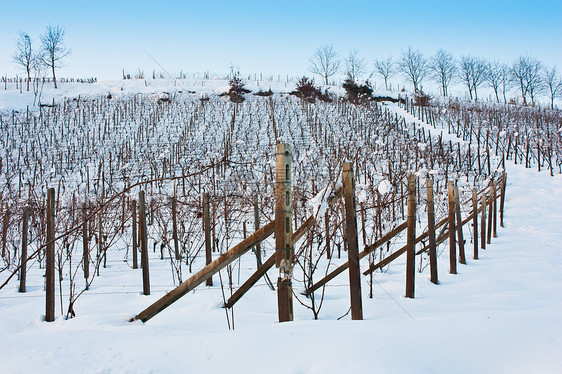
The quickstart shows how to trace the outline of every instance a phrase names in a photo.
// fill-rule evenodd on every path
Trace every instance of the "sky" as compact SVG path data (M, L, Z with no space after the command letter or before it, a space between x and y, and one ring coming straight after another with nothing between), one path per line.
M65 41L72 53L64 59L58 75L64 77L96 77L100 80L121 79L123 69L131 74L140 69L150 76L154 70L177 75L180 71L191 73L208 72L225 75L231 65L238 67L243 74L285 75L296 76L308 74L309 58L318 47L331 43L343 58L351 50L356 49L372 71L375 58L399 57L401 52L411 46L428 56L442 48L452 53L454 57L470 55L510 62L522 54L532 55L547 65L562 68L562 1L475 0L467 1L409 1L353 1L297 1L237 0L179 1L104 0L94 1L56 1L0 0L0 74L11 76L22 73L12 61L15 40L20 30L29 34L36 49L47 25L61 25L65 30Z

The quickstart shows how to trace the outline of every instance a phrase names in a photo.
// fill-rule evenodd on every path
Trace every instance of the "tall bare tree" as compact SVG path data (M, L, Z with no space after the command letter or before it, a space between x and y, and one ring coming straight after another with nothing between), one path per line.
M419 50L414 51L410 46L407 51L402 51L401 58L398 63L398 71L402 73L407 79L411 80L413 84L414 92L418 92L419 87L423 80L428 74L428 63L426 59L423 55Z
M364 59L358 56L358 51L359 50L355 49L350 51L344 61L345 62L346 72L347 77L354 82L358 80L366 71L366 65Z
M488 68L485 60L480 58L469 56L462 56L460 62L459 77L462 82L466 84L469 91L470 99L478 100L477 89L485 80Z
M544 77L544 81L546 88L547 93L550 99L550 103L551 109L554 109L554 99L561 94L562 90L562 79L557 71L556 66L549 69L545 69Z
M452 80L455 74L456 70L456 65L455 61L450 53L442 49L439 49L434 56L432 56L429 62L429 67L431 74L435 81L441 85L442 96L448 96L448 87Z
M27 76L27 92L30 88L31 73L33 69L34 60L35 56L32 50L32 43L31 39L27 33L20 31L16 40L15 43L16 50L13 56L14 61L20 68L26 72Z
M340 65L340 60L337 52L334 50L333 45L323 45L315 51L309 61L309 71L322 77L322 78L327 86L329 84L328 79L337 73L339 69Z
M52 26L48 25L45 33L41 37L43 56L42 60L46 67L51 68L55 90L57 87L55 68L60 67L60 61L65 57L69 55L71 51L65 45L64 40L65 30L60 25Z
M542 63L538 60L530 56L522 55L514 61L511 66L510 69L511 78L513 82L520 90L521 96L523 101L523 105L527 105L527 95L529 95L533 104L536 96L541 91L543 82L541 77L542 67Z
M508 78L507 71L507 66L503 63L499 61L495 60L488 63L488 71L486 75L486 81L489 87L491 87L494 91L497 102L500 102L499 95L500 90L504 81Z
M395 74L395 64L392 58L393 57L389 57L385 59L378 59L374 61L374 65L376 70L384 79L385 85L385 89L388 90L388 79Z
M526 69L525 80L527 86L527 90L531 99L532 104L535 105L535 100L537 95L543 92L544 88L543 73L543 69L542 62L534 58L530 58L527 63Z

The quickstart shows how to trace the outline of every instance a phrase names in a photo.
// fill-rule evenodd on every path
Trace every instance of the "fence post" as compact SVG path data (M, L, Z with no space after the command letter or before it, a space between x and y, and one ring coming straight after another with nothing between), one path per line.
M448 219L449 241L449 248L450 270L450 274L456 274L456 251L455 228L455 210L454 187L454 182L449 180L448 185Z
M210 225L209 202L209 194L204 192L202 197L203 211L203 224L205 241L206 257L206 265L209 265L212 261L212 257L211 234ZM206 286L213 286L212 277L209 277L206 282Z
M86 290L88 288L89 268L89 257L88 238L87 227L88 223L87 216L87 207L86 203L83 203L82 208L82 223L83 225L82 230L83 252L83 272L86 286Z
M133 269L138 269L138 247L137 212L137 201L133 199L132 204L132 243L133 265Z
M6 208L3 219L2 241L2 258L6 258L7 237L7 231L9 223L10 213L8 206L8 204L5 205Z
M410 174L408 177L408 190L407 188L408 198L407 235L407 247L406 252L407 256L406 271L406 292L405 297L410 298L414 298L415 282L415 227L416 205L416 183L414 174Z
M54 241L55 233L55 192L54 188L49 188L47 194L46 218L47 222L46 267L46 309L45 322L51 322L55 320L55 245Z
M481 204L482 217L481 220L481 249L485 249L486 247L486 207L487 205L486 196L485 192L482 193Z
M143 295L150 295L149 267L148 255L147 240L147 229L146 214L145 195L145 191L139 191L139 231L140 237L141 257L141 261L143 280Z
M493 213L493 209L492 192L494 184L491 181L490 188L489 196L487 200L488 207L487 205L488 210L487 231L487 244L491 244L492 229Z
M426 180L427 202L428 227L429 247L429 252L431 282L438 285L437 257L436 252L435 224L434 207L433 185L433 181L430 177Z
M260 223L259 217L258 196L254 194L254 199L253 203L254 207L254 232L258 230L259 230L259 221ZM258 269L260 267L262 263L261 254L261 247L260 243L257 243L255 247L255 251Z
M492 196L492 203L493 207L492 212L493 213L491 217L492 217L492 236L497 239L497 202L496 197L497 199L496 192L496 185L492 183L492 188L491 192Z
M454 189L456 217L457 233L459 253L459 262L462 264L466 264L465 252L464 247L464 240L462 223L462 219L460 207L460 201L458 189L458 186L455 186Z
M293 317L292 282L292 266L293 258L292 233L292 210L291 181L291 172L292 156L289 144L276 144L276 171L275 212L276 265L279 269L278 288L278 310L279 322L292 321Z
M473 259L477 260L478 258L478 230L477 225L478 209L478 205L477 192L476 188L473 188L472 193L473 218Z
M26 292L26 272L27 252L28 230L28 219L29 209L26 205L23 210L22 234L21 253L20 259L21 263L20 268L20 279L19 292L24 293Z
M180 258L179 246L177 228L177 201L175 193L175 187L174 190L174 196L172 197L172 201L171 205L172 209L172 228L173 232L172 234L174 243L175 257L176 260L179 260Z
M363 320L362 308L360 266L358 251L357 219L356 214L355 183L352 162L343 162L342 183L344 190L345 218L346 226L346 238L348 245L348 256L349 270L350 292L351 314L352 320Z
M501 192L500 201L500 205L499 209L500 213L500 227L504 227L503 219L504 215L504 207L505 197L506 185L507 175L504 171L502 174Z

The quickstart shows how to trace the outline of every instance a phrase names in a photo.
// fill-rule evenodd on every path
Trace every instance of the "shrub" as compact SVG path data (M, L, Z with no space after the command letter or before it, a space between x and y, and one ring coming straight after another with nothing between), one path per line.
M342 86L345 90L349 101L355 104L364 104L371 100L373 91L369 82L367 81L363 84L358 84L354 81L348 76L344 82Z
M305 76L303 76L300 81L296 85L296 91L289 93L298 97L309 103L314 103L317 99L326 102L331 102L332 100L327 90L323 93L319 88L314 85L314 81Z

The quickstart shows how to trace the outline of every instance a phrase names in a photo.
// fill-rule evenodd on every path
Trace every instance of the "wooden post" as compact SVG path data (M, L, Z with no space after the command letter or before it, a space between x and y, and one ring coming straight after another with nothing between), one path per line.
M472 212L473 218L473 259L477 260L478 258L478 230L477 226L478 222L477 218L478 216L478 205L477 192L476 188L473 188L472 193L472 200L473 214Z
M21 263L20 270L20 279L19 292L24 293L26 292L26 272L27 252L28 230L28 221L29 209L26 205L23 210L22 235L21 251L20 262Z
M490 186L490 191L489 196L487 200L488 208L487 232L487 241L486 239L487 244L491 244L492 228L493 214L492 209L493 211L492 191L493 187L493 181Z
M330 232L330 226L329 209L328 209L325 214L325 227L326 243L327 259L331 259L331 255L330 238L331 233Z
M438 284L437 258L436 251L435 223L434 208L433 183L433 179L428 178L426 182L427 198L428 231L429 247L430 275L431 283Z
M83 203L82 208L82 221L83 225L82 230L83 252L83 272L86 285L86 288L88 288L89 268L89 256L88 239L88 235L87 231L88 227L87 214L87 207L86 203Z
M415 175L411 173L408 177L408 207L407 230L407 246L406 253L407 257L406 270L406 292L405 297L410 298L414 298L415 282L415 227L416 205L416 188Z
M460 202L458 188L456 185L454 188L455 201L456 221L457 234L459 253L459 262L462 264L466 264L465 252L464 247L464 239L463 232L462 219L460 207Z
M492 211L492 217L491 215L492 221L492 236L497 239L497 206L496 185L493 183L491 187L492 203L493 208Z
M259 217L258 196L256 195L255 194L253 203L254 207L254 231L257 231L259 228L259 224L260 220ZM257 243L255 247L255 252L257 264L258 269L262 264L261 251L261 247L260 243Z
M506 185L507 175L504 171L502 174L501 192L500 199L500 205L499 209L500 213L500 227L504 227L503 219L504 215L504 207L505 197Z
M481 204L481 210L482 214L481 223L481 249L485 249L486 247L486 208L487 204L486 200L486 196L485 192L482 193Z
M148 256L147 233L146 211L145 198L145 192L140 190L139 195L139 227L141 254L141 261L143 280L143 295L150 295L149 265Z
M55 188L49 188L47 194L47 202L46 217L47 223L46 256L46 309L45 322L53 322L55 319L55 245L54 241L55 233Z
M350 283L351 320L363 320L361 292L361 281L360 264L358 256L358 244L357 221L356 212L355 183L353 169L353 164L350 162L343 162L342 183L344 190L345 218L346 226L346 238L348 245L349 279Z
M454 187L454 182L449 180L448 185L448 201L449 211L448 220L449 242L449 248L450 270L450 274L456 274L456 251L455 228L455 210Z
M132 245L133 265L133 269L138 269L138 247L137 212L137 201L133 199L132 204Z
M292 156L289 144L277 144L276 149L276 159L275 226L276 254L276 265L279 269L278 288L278 310L279 322L292 321L293 317L292 282L292 268L293 256L292 231L292 218L291 172Z
M6 208L3 219L2 241L2 258L6 258L7 238L7 231L9 223L9 218L10 214L9 209L7 203L5 206Z
M211 234L210 225L209 202L209 194L204 192L202 197L203 209L203 224L205 241L206 257L206 265L209 265L212 261L212 255ZM206 280L206 286L213 286L212 276Z
M177 201L175 193L175 188L174 191L174 195L172 198L171 207L172 205L172 226L173 234L172 232L173 237L175 254L175 258L176 260L180 260L179 244L178 238L177 227Z

